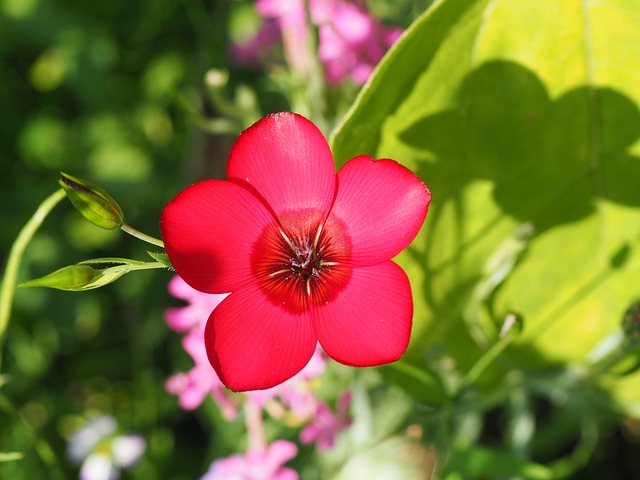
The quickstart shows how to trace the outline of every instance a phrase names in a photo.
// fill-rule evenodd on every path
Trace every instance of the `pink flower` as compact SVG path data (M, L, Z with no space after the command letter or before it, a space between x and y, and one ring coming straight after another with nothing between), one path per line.
M192 369L185 373L179 373L169 378L165 384L167 392L179 396L179 405L186 410L192 410L198 407L205 399L210 394L220 407L225 418L235 418L236 408L225 392L223 385L208 361L204 343L204 325L193 329L183 339L182 345L194 361L195 365Z
M168 288L169 292L175 297L189 303L185 306L168 308L165 313L165 319L168 326L173 330L177 332L186 332L195 327L204 326L206 318L209 314L228 294L204 294L190 287L180 276L176 275L170 282Z
M317 347L311 359L303 369L291 378L284 382L271 388L246 392L249 399L255 403L258 407L263 408L266 404L277 396L279 396L283 404L287 407L301 419L306 419L311 417L315 412L317 402L314 395L307 387L308 381L318 377L324 373L326 366L326 362L325 357L321 349Z
M277 22L272 19L267 19L254 37L240 43L235 44L231 46L231 52L237 64L242 65L256 67L260 65L260 61L271 51L273 47L279 43L281 35L280 28Z
M242 133L231 150L227 171L229 181L209 180L197 183L179 193L163 210L160 225L167 252L177 271L193 288L210 293L231 292L210 315L205 332L207 354L220 379L230 390L241 391L270 388L294 376L310 361L318 341L327 355L340 363L359 367L379 365L400 359L409 342L413 310L410 284L404 271L390 259L411 243L424 221L431 196L427 188L417 176L391 159L376 160L364 155L353 158L336 174L330 148L319 130L305 118L290 112L268 115Z
M401 35L403 29L384 26L369 14L364 1L344 0L309 0L310 20L318 27L319 35L318 56L323 65L328 83L336 85L348 79L357 84L364 84L374 68L386 52ZM310 65L309 56L310 34L304 0L256 0L256 9L261 16L267 20L256 38L273 38L273 19L278 22L284 45L286 58L291 67L305 74L309 71ZM264 52L266 43L261 43L260 49L256 48L251 51L256 54ZM239 62L243 63L244 55L238 55ZM254 42L246 43L250 47ZM252 62L256 56L250 56Z
M297 448L295 444L284 440L276 440L264 450L260 449L251 451L244 455L235 455L215 461L208 472L201 479L203 480L298 480L298 474L292 469L284 467L282 465L297 455Z
M183 347L193 360L196 365L186 373L178 373L169 378L165 384L166 392L179 396L179 405L186 410L192 410L200 406L207 396L211 395L221 409L224 418L234 418L236 413L236 407L230 400L225 392L224 387L208 360L204 342L204 331L207 318L211 312L227 295L208 294L195 290L177 275L169 282L169 291L175 296L189 302L187 306L167 309L165 316L167 324L176 331L188 331L182 341Z
M385 27L367 13L365 6L359 3L340 0L334 0L330 2L323 2L327 8L323 11L325 15L316 15L315 21L319 26L319 58L324 66L326 80L331 84L339 84L348 78L356 84L364 84L380 60L402 33L402 29Z
M305 444L309 444L315 441L318 450L329 450L334 446L336 436L351 424L351 420L348 416L348 409L351 398L348 392L339 399L336 414L334 414L327 405L322 403L318 404L314 419L300 432L300 441Z

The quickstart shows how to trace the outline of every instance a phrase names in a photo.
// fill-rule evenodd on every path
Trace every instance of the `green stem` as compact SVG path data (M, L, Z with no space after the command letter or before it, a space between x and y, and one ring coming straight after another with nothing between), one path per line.
M550 467L554 473L553 478L566 478L573 474L581 468L584 467L592 456L598 443L599 433L597 422L592 419L585 419L582 425L580 442L568 456L552 463Z
M9 320L15 289L19 266L26 247L33 237L37 230L51 211L66 195L64 189L59 189L42 202L34 214L20 232L12 246L10 251L4 276L0 290L0 352L1 352Z
M126 224L121 225L121 230L141 240L159 247L164 249L164 243L160 240L143 233L130 226Z
M459 391L475 383L481 375L496 359L506 348L511 342L514 336L510 333L507 334L499 338L498 342L492 345L473 366L467 373L463 379Z

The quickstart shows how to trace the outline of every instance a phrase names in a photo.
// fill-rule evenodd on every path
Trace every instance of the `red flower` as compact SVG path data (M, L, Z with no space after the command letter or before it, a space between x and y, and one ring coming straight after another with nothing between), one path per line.
M390 260L414 239L425 218L432 195L417 176L391 159L374 160L367 156L354 157L336 173L330 148L319 130L308 120L291 112L268 115L242 133L231 150L227 170L229 181L208 180L197 183L180 192L163 210L160 225L167 252L179 275L195 289L209 293L231 293L211 314L204 334L208 357L223 383L232 390L241 391L270 388L292 377L304 367L313 354L318 341L328 355L342 364L360 367L380 365L400 359L409 342L413 309L410 286L404 270Z

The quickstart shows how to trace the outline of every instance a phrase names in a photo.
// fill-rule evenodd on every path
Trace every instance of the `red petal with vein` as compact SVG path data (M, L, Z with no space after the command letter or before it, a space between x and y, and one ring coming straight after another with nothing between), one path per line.
M338 173L338 192L329 220L334 216L340 219L347 228L352 244L351 259L352 265L373 265L390 259L407 247L417 234L424 221L431 198L430 192L421 180L411 171L391 159L374 160L367 156L358 156L346 163Z
M252 277L252 266L250 260L252 246L267 225L274 221L273 217L260 200L243 188L230 182L217 180L207 180L190 186L177 195L162 211L160 226L163 240L170 259L182 278L195 289L209 293L226 293L249 281Z
M267 298L258 285L251 285L230 294L214 311L208 321L205 332L205 342L209 359L221 380L230 389L236 391L267 389L282 383L296 374L307 364L315 351L317 342L313 326L306 315L300 315L284 310Z
M316 126L304 117L287 112L266 116L243 132L232 147L229 158L227 172L229 179L236 178L249 183L259 192L277 215L284 212L311 209L327 212L334 198L336 177L332 154L326 140Z
M409 342L412 321L413 307L410 285L407 276L401 268L390 260L372 267L354 268L349 284L331 302L316 309L313 317L320 344L326 353L335 360L344 364L359 367L380 365L398 360L406 350Z

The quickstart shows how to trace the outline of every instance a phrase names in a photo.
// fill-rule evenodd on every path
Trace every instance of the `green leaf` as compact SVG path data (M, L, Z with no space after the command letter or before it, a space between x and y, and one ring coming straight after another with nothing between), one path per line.
M147 251L147 254L151 257L158 262L162 263L164 266L170 269L174 269L173 265L170 260L167 254L163 252L160 253L156 252Z
M447 471L459 473L465 478L503 478L516 476L533 480L543 480L556 478L551 469L543 465L515 457L508 452L482 447L475 447L468 450L454 450L447 465Z
M639 296L640 260L640 90L638 86L640 56L640 0L568 1L548 3L536 0L445 0L438 2L412 26L384 60L331 140L334 155L340 164L359 154L394 158L418 173L432 191L433 199L426 224L410 248L397 258L411 279L415 306L415 323L409 357L420 358L433 345L444 345L462 366L471 364L480 353L471 340L462 316L476 286L486 275L483 269L499 245L509 239L518 226L529 223L535 232L517 262L482 305L479 321L491 322L497 327L508 312L517 311L526 320L525 329L504 354L519 367L537 369L558 363L580 361L606 335L618 328L620 315Z
M118 204L103 188L73 176L61 172L59 183L63 188L71 202L83 217L93 224L101 228L112 230L120 228L124 222L124 216L122 210Z
M6 462L19 460L23 458L24 457L24 453L18 452L0 452L0 463L2 462Z

